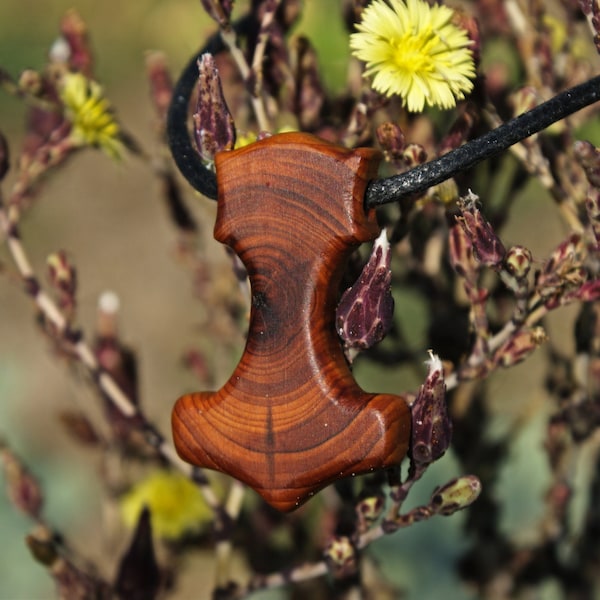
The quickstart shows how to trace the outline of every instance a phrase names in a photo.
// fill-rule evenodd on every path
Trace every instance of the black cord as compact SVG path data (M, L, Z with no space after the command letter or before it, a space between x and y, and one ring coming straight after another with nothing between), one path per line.
M584 83L569 89L523 114L435 160L425 163L402 174L370 182L365 194L365 203L367 207L374 207L396 201L404 196L420 193L433 186L501 152L516 143L534 134L590 104L600 100L600 75Z
M401 174L370 182L365 193L365 207L370 208L397 201L406 196L421 193L433 186L505 150L514 144L524 139L600 99L600 75L584 83L569 89L497 128L436 159ZM205 167L191 141L187 125L190 98L198 78L197 61L196 55L188 64L176 84L167 117L167 138L174 160L187 181L202 194L212 199L217 199L217 184L214 172ZM197 56L207 53L217 54L226 48L219 34L214 34ZM254 20L249 15L232 25L238 34L246 32Z

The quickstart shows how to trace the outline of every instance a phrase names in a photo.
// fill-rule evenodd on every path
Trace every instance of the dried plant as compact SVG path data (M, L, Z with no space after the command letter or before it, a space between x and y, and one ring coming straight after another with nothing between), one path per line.
M329 91L312 40L296 27L303 7L295 0L256 0L238 12L232 1L201 1L217 31L175 84L162 53L147 54L147 77L157 126L154 149L138 142L96 78L87 25L74 10L60 22L60 37L41 68L12 74L0 69L0 87L26 104L27 116L21 147L0 133L0 234L11 262L0 265L3 284L16 283L33 305L35 323L58 363L84 379L97 400L66 409L53 424L105 462L98 474L108 507L118 512L122 543L113 545L104 564L94 564L79 541L62 535L45 515L44 487L14 449L10 431L2 430L1 454L7 498L33 525L26 542L33 559L48 571L60 598L177 598L186 558L198 549L209 549L214 577L199 583L197 598L241 599L261 590L283 588L291 598L404 598L404 582L387 580L398 559L375 551L381 538L401 540L405 529L435 516L452 516L463 509L462 532L467 542L453 568L465 594L488 599L538 597L550 585L559 597L587 600L600 594L598 526L600 410L600 151L585 134L598 118L595 53L600 35L600 5L595 1L544 3L540 2L477 0L439 6L420 0L343 0L336 15L346 26L351 57L344 89ZM220 266L208 260L204 240L212 225L209 208L215 195L214 156L286 130L307 131L344 147L370 146L382 151L384 176L422 173L430 185L409 192L377 182L367 191L367 205L377 205L382 232L369 257L359 250L349 263L335 317L341 344L356 373L393 374L412 370L421 382L409 394L412 430L408 457L402 467L335 483L295 513L283 516L271 509L241 483L189 465L177 456L168 433L148 407L137 353L121 337L119 297L108 291L99 299L95 331L83 331L76 251L48 248L45 274L36 270L23 220L43 202L46 181L74 168L73 155L97 149L129 168L128 155L142 162L157 184L177 244L173 268L186 270L203 317L196 347L181 347L184 368L206 386L218 379L216 347L240 349L246 332L249 294L245 266L223 248ZM526 542L502 527L501 477L525 417L516 415L505 432L498 435L488 377L498 381L536 352L545 368L544 449L550 478L543 512ZM524 190L543 198L546 208L534 217L540 224L549 213L559 215L564 234L547 256L536 256L534 235L510 241L503 231L523 214ZM545 129L515 134L509 153L476 167L468 155L470 141L486 133L485 145L501 144L515 122L493 134L488 131L554 97ZM454 156L448 175L428 180L429 161ZM570 305L576 321L552 336L552 317ZM425 501L412 500L414 487L425 475L438 478ZM559 121L560 106L588 80L584 99ZM457 473L429 468L448 453L455 458ZM586 467L591 474L586 489L576 489L576 475ZM199 200L179 174L176 167L208 197ZM576 498L585 500L578 527L572 516ZM421 331L411 323L410 310L423 312ZM235 567L236 556L244 559L246 570ZM511 60L497 60L498 46ZM173 389L171 401L185 390ZM164 357L174 365L180 356ZM104 529L98 516L98 539Z

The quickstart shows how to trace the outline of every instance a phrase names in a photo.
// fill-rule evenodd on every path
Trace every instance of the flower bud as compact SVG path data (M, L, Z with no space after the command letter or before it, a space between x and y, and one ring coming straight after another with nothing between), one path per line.
M61 250L48 256L46 260L50 280L53 286L65 294L72 297L75 294L77 285L77 277L75 268L70 262L65 252Z
M61 22L61 34L66 41L69 47L69 66L71 70L81 73L90 79L93 74L93 59L89 39L87 25L77 11L71 9L66 12Z
M452 433L452 423L448 414L445 396L445 387L442 363L439 357L430 352L427 377L411 407L412 424L410 453L412 462L421 466L425 466L439 459L445 452L450 444Z
M120 306L119 298L115 293L108 291L101 294L98 303L97 315L96 336L93 346L93 350L99 365L103 372L109 375L129 400L131 404L137 407L139 402L137 358L135 352L120 342L118 331L118 318ZM117 440L123 440L128 439L134 429L139 426L139 416L137 412L126 416L106 395L104 404L107 419Z
M468 195L459 202L459 207L462 215L456 218L469 237L472 243L475 256L480 263L486 266L493 267L497 267L502 261L506 253L505 249L501 241L495 233L491 225L483 216L476 206L476 202L479 198L470 192Z
M149 509L145 507L140 514L135 532L128 549L121 559L114 587L119 598L156 598L161 580L161 574L156 560L152 536L151 517Z
M221 28L225 28L229 27L231 13L233 8L234 0L201 0L201 4L206 12Z
M195 138L200 156L205 160L212 161L216 153L220 151L233 149L235 142L235 126L224 97L218 71L213 56L207 53L202 55L198 62L199 73L197 111L193 116Z
M373 495L361 499L357 504L356 511L360 521L367 525L373 524L380 516L385 506L385 500L383 495Z
M324 552L324 558L335 578L343 578L355 573L357 569L357 550L348 536L336 536L329 543Z
M600 279L587 281L580 286L575 292L567 295L567 300L576 299L582 302L592 302L598 300L600 297Z
M462 145L467 139L478 119L478 112L474 105L468 104L452 125L449 131L444 137L440 143L438 153L441 156Z
M459 225L453 225L449 231L449 254L451 264L456 273L465 279L472 287L476 283L479 270L479 266L473 255L473 249L471 241L464 229Z
M536 287L547 308L551 309L560 304L562 294L568 289L572 290L584 284L587 277L586 271L583 267L584 245L580 236L573 234L555 248L536 279Z
M600 248L600 187L591 187L588 193L585 204L587 213L597 245ZM599 183L600 181L600 171L599 173Z
M295 83L295 91L292 110L297 115L301 130L312 130L320 124L323 107L327 98L320 78L318 61L316 52L306 37L300 35L291 44L289 50ZM287 73L289 66L286 62L288 55L287 51L279 58L282 72Z
M13 505L26 515L34 519L39 519L43 504L43 497L41 489L37 480L27 469L16 455L9 449L0 444L0 458L2 463L7 490L7 494Z
M338 332L344 343L348 355L351 349L366 349L371 347L382 340L392 325L394 302L391 292L391 249L384 229L381 234L376 240L370 257L355 285L345 291L341 298L336 311L336 322Z
M411 168L424 163L427 159L427 154L423 146L415 143L412 143L407 145L402 154L402 158L406 166Z
M516 245L509 248L504 259L504 264L507 271L518 280L523 280L529 273L533 258L530 250L523 246L519 245Z
M173 90L173 83L168 68L165 54L161 52L149 52L146 56L146 72L150 87L150 95L155 109L162 123L166 118L167 112L171 101Z
M74 411L66 410L59 413L59 418L67 433L71 437L76 441L86 446L99 446L101 441L100 437L96 432L93 426L86 416L81 413Z
M504 367L509 367L518 364L524 360L539 346L548 339L543 327L534 327L536 328L523 330L509 338L494 354L494 361Z
M544 266L541 277L550 276L558 270L561 274L568 273L574 266L578 266L581 262L582 241L580 236L576 234L572 234L571 236L559 244L552 253Z
M396 123L390 122L385 122L377 127L376 132L377 139L382 148L387 159L393 161L401 160L403 156L403 151L405 147L405 137L401 129Z
M478 497L482 489L480 480L475 475L466 475L452 480L444 485L436 489L432 495L430 501L430 506L433 513L441 515L448 516L471 505Z
M573 145L574 154L577 160L583 168L590 184L595 187L600 187L600 150L588 141L577 140Z
M0 182L4 178L10 167L9 148L6 139L0 131Z

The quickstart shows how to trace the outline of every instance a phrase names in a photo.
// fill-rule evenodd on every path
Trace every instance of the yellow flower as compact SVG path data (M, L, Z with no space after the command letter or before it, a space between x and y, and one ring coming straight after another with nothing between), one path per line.
M148 507L151 513L153 531L158 536L169 539L177 539L187 532L198 531L212 519L212 513L204 501L197 486L183 475L175 472L161 470L153 473L133 487L121 500L121 515L126 525L131 528L135 527L140 514L144 507Z
M564 22L548 14L545 14L542 19L544 26L549 30L552 52L557 53L563 49L568 39L568 33Z
M366 63L366 76L373 76L372 87L377 91L388 96L396 94L402 97L403 103L411 112L421 112L426 104L446 109L456 107L456 100L464 98L473 88L472 78L476 75L472 52L469 47L471 43L466 31L452 23L454 13L449 7L438 5L431 6L422 0L375 0L363 10L362 22L357 25L357 33L351 34L350 45L355 56Z
M60 97L65 106L66 112L66 117L71 123L70 137L77 145L98 147L111 157L117 159L121 157L123 150L123 144L120 138L120 128L114 117L109 101L103 95L103 90L99 84L80 73L65 73L62 78L59 89Z
M244 133L242 132L238 132L236 138L235 149L238 149L244 147L253 143L257 140L257 135L252 132L248 132Z

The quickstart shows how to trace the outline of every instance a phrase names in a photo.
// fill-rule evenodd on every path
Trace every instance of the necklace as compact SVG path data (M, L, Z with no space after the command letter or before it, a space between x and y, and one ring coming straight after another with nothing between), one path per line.
M190 463L224 472L251 486L272 506L283 511L292 510L335 479L399 465L408 450L411 422L409 407L402 396L365 393L354 380L337 337L334 320L337 292L347 258L361 243L375 239L378 233L374 207L420 192L500 152L600 98L600 76L564 92L515 119L441 157L405 173L377 180L378 155L373 149L345 149L304 133L278 134L238 150L216 154L216 175L205 167L193 147L186 126L189 100L198 75L194 56L176 84L168 119L169 142L176 164L193 187L218 203L215 238L231 247L245 264L250 278L252 297L249 331L244 353L232 376L219 391L188 394L178 400L173 411L173 436L178 453ZM218 35L211 38L201 53L215 54L225 49ZM243 19L235 27L244 28Z

